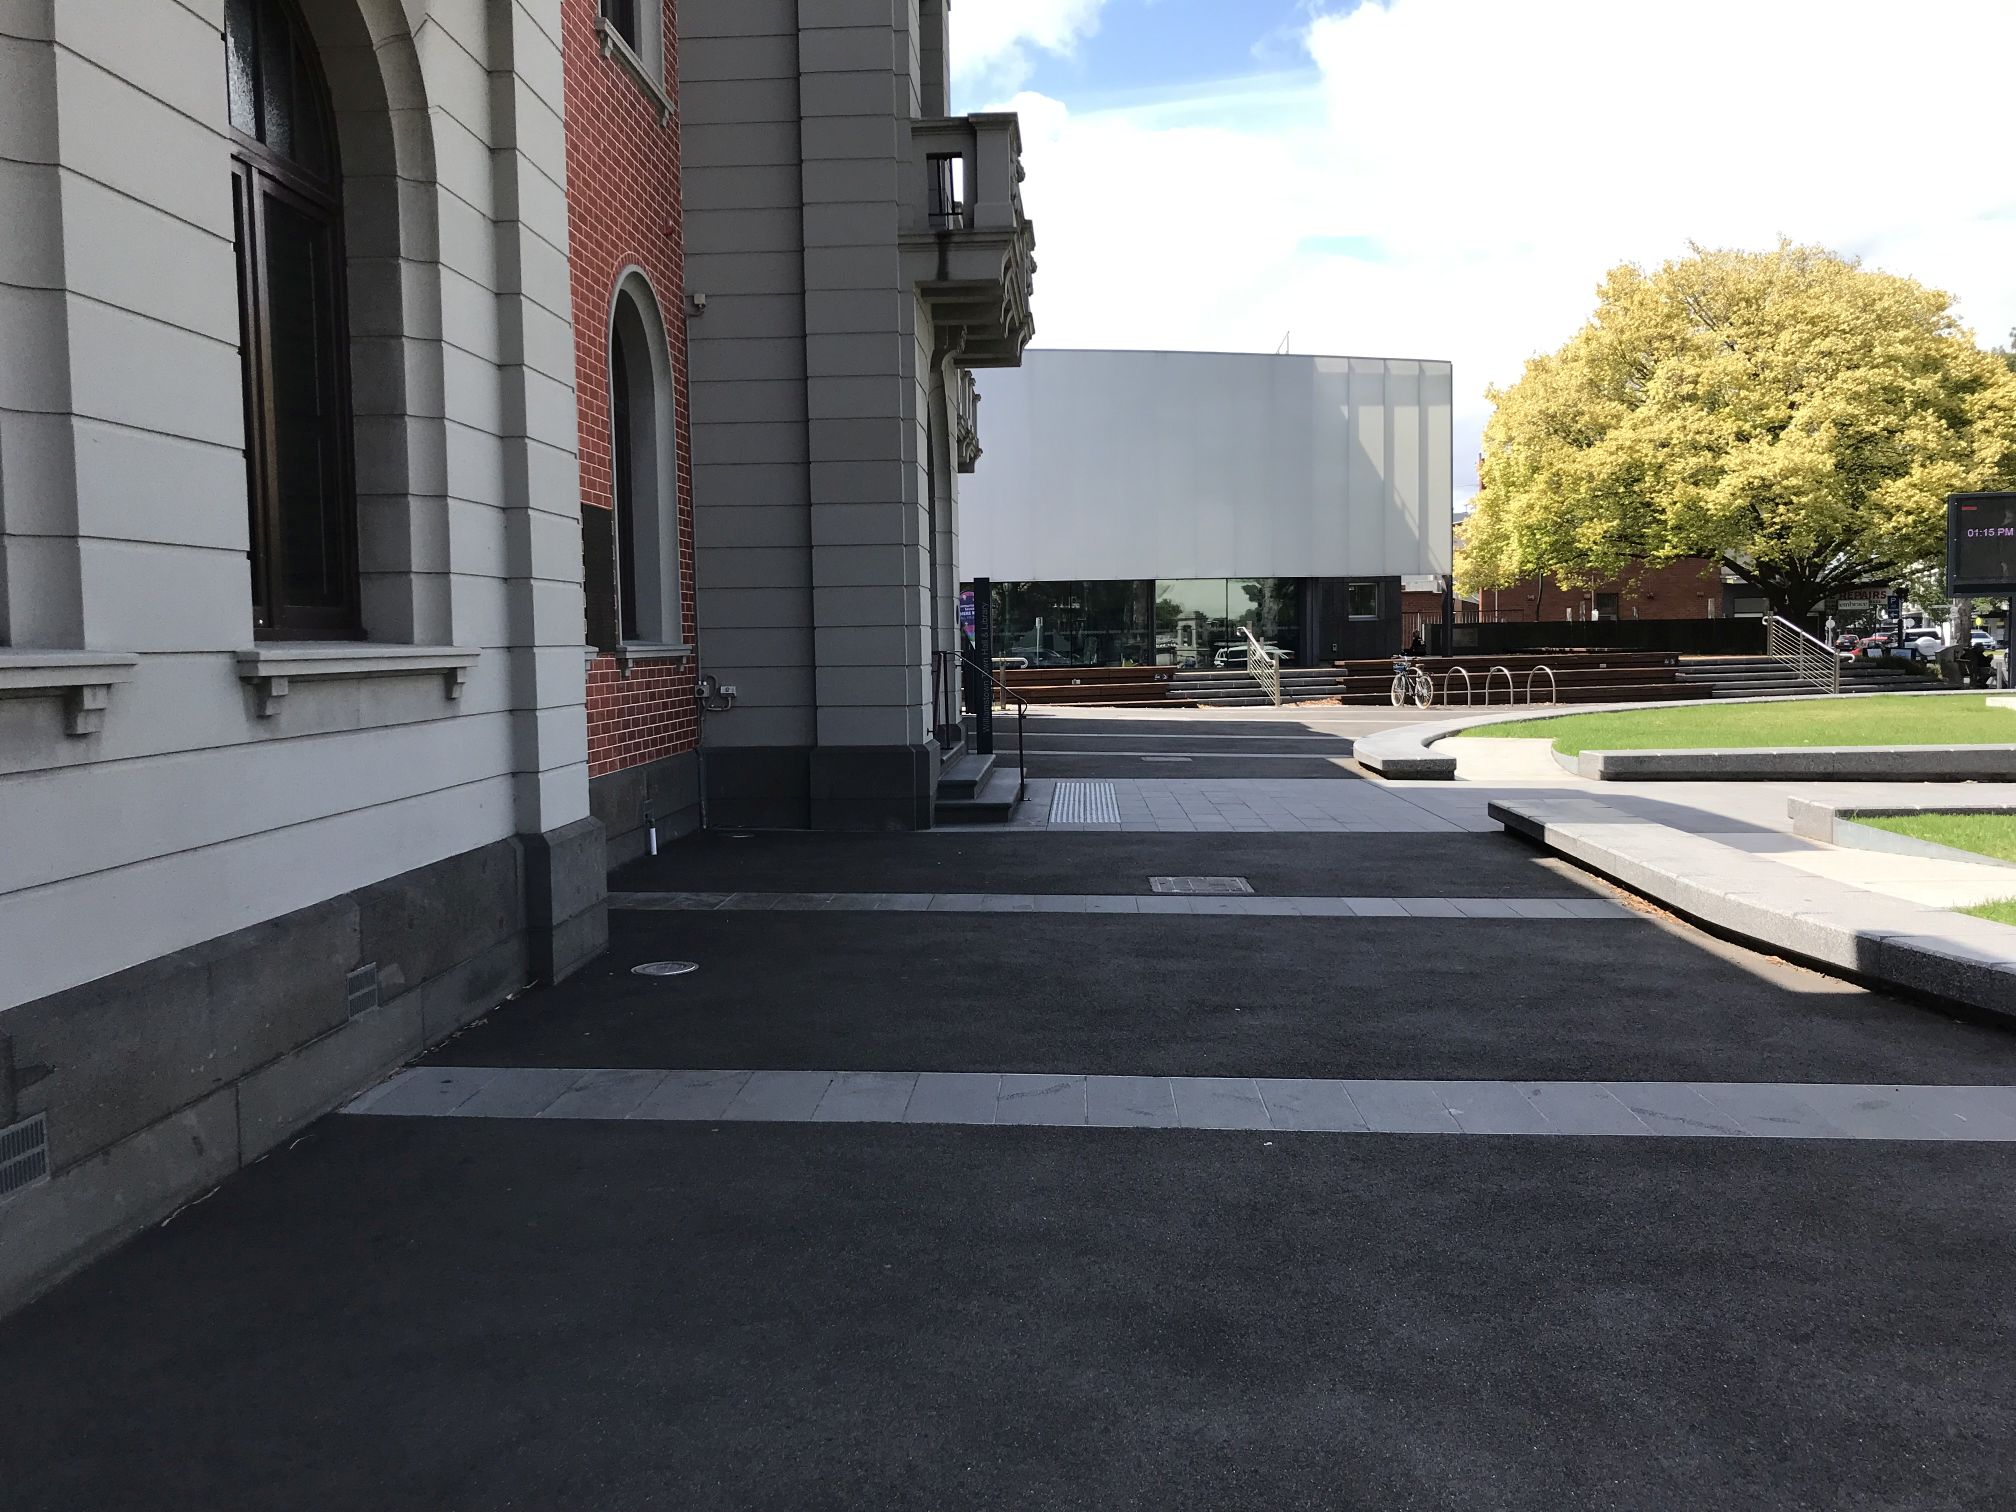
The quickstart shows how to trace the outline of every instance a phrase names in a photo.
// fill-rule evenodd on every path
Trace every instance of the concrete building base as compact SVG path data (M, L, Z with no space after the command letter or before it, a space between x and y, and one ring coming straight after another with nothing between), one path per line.
M930 829L937 769L934 749L921 744L896 746L802 747L717 747L704 751L702 775L708 827L727 829L802 829L852 831L908 831Z
M608 867L612 871L649 851L649 829L655 825L660 845L692 833L701 826L700 785L700 759L697 752L688 752L593 779L589 785L591 815L603 825Z
M922 745L815 748L810 755L811 828L825 830L868 831L924 830L931 828L933 791L936 780L936 757L931 747Z
M0 1017L0 1121L46 1118L48 1177L0 1203L0 1314L4 1314L276 1147L299 1129L537 978L561 978L606 945L607 913L601 826L591 818L544 835L503 840L9 1010Z

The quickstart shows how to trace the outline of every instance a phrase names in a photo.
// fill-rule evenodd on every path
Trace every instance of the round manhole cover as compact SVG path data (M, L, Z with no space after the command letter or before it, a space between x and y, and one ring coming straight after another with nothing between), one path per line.
M682 961L657 961L644 963L631 968L633 974L650 977L668 977L690 973L698 970L697 963Z

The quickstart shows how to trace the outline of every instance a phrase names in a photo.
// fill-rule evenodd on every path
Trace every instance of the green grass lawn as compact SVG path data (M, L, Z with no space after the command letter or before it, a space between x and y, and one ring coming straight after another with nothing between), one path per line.
M1853 823L2006 861L2016 861L2016 814L1920 814L1888 816L1850 815Z
M1555 749L1571 756L1586 750L1807 747L1962 744L1985 745L2016 744L2016 709L1989 709L1983 696L1858 695L1826 700L1766 703L1729 702L1715 705L1597 713L1554 719L1501 723L1463 732L1467 735L1492 738L1551 738Z
M2016 898L1991 901L1959 910L1964 913L2002 923L2016 925Z

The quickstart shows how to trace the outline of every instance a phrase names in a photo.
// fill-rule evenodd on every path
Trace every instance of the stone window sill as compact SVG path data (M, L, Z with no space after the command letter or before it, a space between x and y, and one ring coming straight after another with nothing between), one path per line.
M626 675L633 664L682 661L694 654L691 645L673 643L625 642L614 653L619 665Z
M663 662L676 662L686 660L694 654L694 648L687 643L625 642L612 649L605 649L590 645L584 647L585 662L591 666L598 657L608 656L614 659L621 675L627 677L633 665Z
M473 648L359 644L354 642L314 643L275 642L236 652L239 677L254 686L260 718L276 715L294 680L349 679L405 675L440 675L447 698L459 698L469 670L481 654Z
M674 102L643 61L605 16L597 19L597 30L601 51L604 56L616 59L657 109L660 127L666 126L674 113Z
M139 658L131 653L0 647L0 697L60 696L64 702L65 731L74 737L92 734L102 729L111 686L129 681Z

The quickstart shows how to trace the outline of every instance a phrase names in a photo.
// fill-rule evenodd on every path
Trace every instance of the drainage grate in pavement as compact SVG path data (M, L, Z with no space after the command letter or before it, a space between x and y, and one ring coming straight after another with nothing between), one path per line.
M1234 876L1156 876L1150 878L1151 891L1156 894L1196 896L1223 895L1251 895L1254 890L1246 878Z
M1050 813L1050 822L1054 824L1117 824L1121 822L1115 786L1111 781L1059 780L1054 793Z

